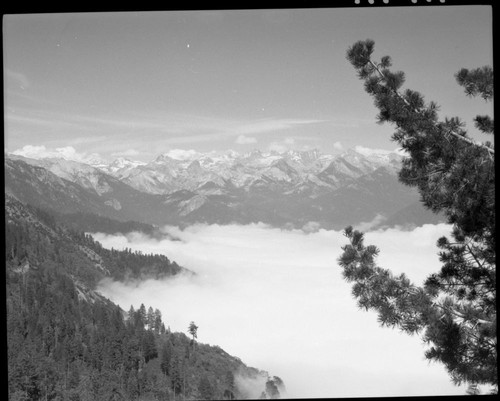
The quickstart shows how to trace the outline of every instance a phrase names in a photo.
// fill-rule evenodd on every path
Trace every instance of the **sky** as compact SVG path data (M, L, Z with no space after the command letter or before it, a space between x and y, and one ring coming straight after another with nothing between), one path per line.
M287 389L286 398L387 397L398 396L464 395L466 388L453 385L443 365L426 361L424 354L425 347L419 336L410 336L393 329L380 327L375 312L360 310L351 294L351 285L343 280L341 268L336 264L342 248L347 242L341 232L324 230L308 233L301 230L282 230L259 223L243 226L195 225L182 230L175 227L165 227L164 231L180 239L176 241L151 239L141 234L116 235L94 234L95 239L108 248L122 249L126 247L146 253L163 253L183 266L197 273L194 277L183 276L162 281L122 282L102 281L99 291L126 310L132 305L136 310L142 304L161 310L164 323L173 331L186 333L191 320L198 325L198 341L219 346L248 365L264 370L283 379ZM411 231L390 230L366 232L365 243L375 245L381 250L377 261L379 266L390 269L396 274L405 273L412 282L421 285L429 273L439 270L436 242L441 235L449 235L450 225L423 225Z
M285 9L77 13L4 15L3 30L5 150L9 152L25 149L47 152L72 153L85 156L96 154L109 161L120 156L147 162L159 154L175 149L195 150L201 152L233 150L241 152L252 150L318 149L328 154L359 145L390 150L398 146L390 140L394 127L375 124L376 108L345 56L348 47L357 41L372 38L375 42L374 58L391 55L394 69L405 71L407 80L404 87L420 91L427 101L433 100L441 106L440 116L462 116L476 141L490 140L472 128L472 117L478 114L492 114L492 104L466 96L454 80L454 73L460 69L492 65L492 12L490 6L412 6L408 7Z

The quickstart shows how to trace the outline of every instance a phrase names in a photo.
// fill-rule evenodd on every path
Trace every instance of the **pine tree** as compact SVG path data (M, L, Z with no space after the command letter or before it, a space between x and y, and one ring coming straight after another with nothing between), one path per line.
M134 318L136 312L133 306L134 305L131 305L129 310L128 313L127 317L130 322L133 322Z
M198 327L192 320L188 328L189 335L190 334L192 337L191 343L194 349L195 344L195 340L197 337L197 333Z
M161 330L162 322L162 315L159 309L155 309L154 314L154 319L153 328L156 334L159 334Z
M146 309L144 304L142 303L137 311L139 324L140 324L143 329L144 327L144 326L147 322L147 314Z
M429 347L425 352L426 358L444 363L456 385L466 381L473 388L479 384L491 385L498 391L496 337L495 203L494 194L494 149L491 143L477 143L468 136L460 119L456 117L439 122L436 103L426 104L419 93L408 89L401 92L405 73L390 71L391 61L389 56L382 57L378 63L371 60L374 46L372 39L355 43L347 52L347 56L365 85L365 90L374 97L379 123L390 122L397 127L392 139L398 143L408 156L404 159L399 178L404 184L417 187L425 206L436 212L443 212L453 227L452 240L445 237L439 239L437 244L442 267L440 271L430 276L422 286L414 285L405 275L395 276L389 271L377 266L375 260L379 251L374 245L364 246L364 234L349 227L344 232L350 243L342 248L344 252L338 260L346 280L354 283L352 292L361 308L376 310L382 326L397 327L408 334L421 333ZM478 96L490 101L493 96L493 72L488 66L471 71L462 69L455 76L459 85L463 86L467 95ZM475 120L476 126L484 133L493 134L493 121L487 116L478 116Z
M146 317L146 323L148 327L149 330L153 330L154 329L155 317L153 308L150 306L149 306Z

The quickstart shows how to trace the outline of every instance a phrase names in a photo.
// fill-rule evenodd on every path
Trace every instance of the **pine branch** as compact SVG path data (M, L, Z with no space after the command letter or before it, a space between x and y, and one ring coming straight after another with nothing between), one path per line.
M480 143L478 143L469 138L468 138L457 133L450 129L446 134L450 134L455 137L472 145L477 146L486 150L491 154L494 154L494 149L490 148L490 147ZM387 88L390 90L409 107L411 111L418 114L422 114L422 112L412 107L408 101L396 90L390 87ZM377 65L371 60L369 60L369 64L375 69L382 79L387 80L387 78Z
M426 358L444 363L453 380L460 382L496 384L496 342L495 333L496 311L494 302L496 290L487 290L493 284L488 281L487 270L484 266L487 262L479 263L484 250L475 246L473 240L457 231L452 234L457 242L451 243L444 237L438 241L438 246L447 251L440 254L443 268L444 277L435 277L436 284L440 289L443 296L439 296L439 288L435 291L426 283L424 287L417 286L403 275L395 276L391 272L376 265L374 258L378 253L377 247L363 245L363 234L349 227L343 232L351 243L342 247L344 252L338 259L339 264L344 270L344 280L356 283L353 287L353 295L358 301L358 306L377 311L378 321L382 326L395 327L408 334L415 334L424 329L423 340L428 344L433 344L432 348L426 352ZM477 292L478 300L460 297L462 289ZM471 268L477 265L483 270L475 280Z

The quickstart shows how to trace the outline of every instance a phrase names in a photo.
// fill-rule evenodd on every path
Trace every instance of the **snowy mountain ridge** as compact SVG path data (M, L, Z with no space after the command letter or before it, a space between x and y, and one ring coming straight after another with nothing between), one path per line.
M6 155L6 191L19 199L66 213L81 211L96 214L123 221L131 220L151 224L172 224L215 223L219 224L263 222L278 227L303 227L314 221L318 226L338 229L350 224L373 221L376 217L379 222L387 221L391 224L422 224L436 221L436 217L421 205L417 191L400 183L397 176L403 156L395 152L376 152L362 148L349 150L339 155L329 155L316 151L261 152L257 150L242 154L230 151L221 154L181 151L164 153L149 162L139 162L122 158L98 167L64 158L28 158L17 155Z
M401 155L396 153L382 152L362 153L352 149L336 156L322 153L318 150L302 151L288 151L280 153L274 151L264 152L257 150L241 154L234 151L219 153L212 152L206 153L176 150L161 154L149 163L137 162L126 159L117 160L106 166L99 166L100 170L117 178L137 189L145 192L157 194L168 194L181 189L195 190L210 182L222 187L229 183L238 188L247 187L259 180L273 181L277 183L295 185L316 182L321 186L328 186L332 184L331 180L323 180L321 173L329 168L334 173L339 172L354 178L373 171L377 168L384 167L394 170L400 163Z

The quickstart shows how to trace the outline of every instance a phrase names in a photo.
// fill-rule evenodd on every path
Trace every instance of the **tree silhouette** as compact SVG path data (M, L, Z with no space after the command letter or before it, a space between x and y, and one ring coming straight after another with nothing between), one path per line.
M352 292L361 308L377 310L380 323L384 326L397 327L409 334L422 333L424 341L431 346L425 352L426 358L444 363L455 383L467 382L473 390L479 384L490 384L498 392L496 338L495 201L494 192L494 148L490 142L477 143L468 136L461 120L456 117L439 122L436 103L426 104L419 93L411 90L400 91L404 81L404 73L390 71L391 61L389 56L382 57L379 63L371 60L375 42L368 40L355 43L347 52L347 57L364 83L366 91L374 97L380 123L389 122L397 126L392 138L407 153L398 176L404 184L417 187L424 205L435 212L443 212L453 226L452 239L441 237L437 244L442 267L440 271L429 276L422 287L412 284L405 274L396 277L389 271L377 266L375 260L379 251L374 245L364 246L364 234L347 226L344 233L349 242L338 261L346 280L353 283ZM493 98L492 68L484 67L471 71L462 69L454 76L469 96L481 95L486 101ZM493 120L487 116L477 116L475 120L476 127L486 134L493 134Z
M193 346L194 349L195 341L196 337L197 339L197 333L198 327L192 320L188 328L188 332L192 337L191 343Z

